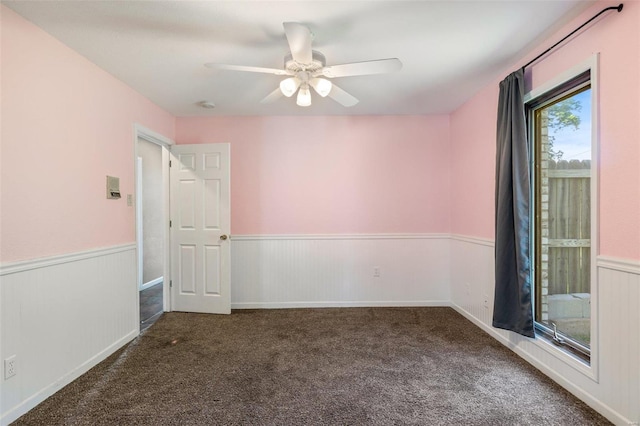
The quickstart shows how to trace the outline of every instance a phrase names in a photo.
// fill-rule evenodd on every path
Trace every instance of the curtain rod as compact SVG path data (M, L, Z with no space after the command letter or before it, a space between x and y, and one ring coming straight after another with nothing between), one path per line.
M532 64L552 50L567 39L605 12L611 10L616 10L619 12L621 12L623 8L623 3L621 3L617 6L608 7L602 10L590 19L581 25L566 36L543 52L527 63L521 68L524 73L525 68Z

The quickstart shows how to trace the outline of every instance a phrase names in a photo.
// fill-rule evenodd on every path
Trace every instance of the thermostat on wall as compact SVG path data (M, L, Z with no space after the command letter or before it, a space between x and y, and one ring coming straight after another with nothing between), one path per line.
M106 176L106 185L107 199L117 199L121 198L121 195L119 187L119 177Z

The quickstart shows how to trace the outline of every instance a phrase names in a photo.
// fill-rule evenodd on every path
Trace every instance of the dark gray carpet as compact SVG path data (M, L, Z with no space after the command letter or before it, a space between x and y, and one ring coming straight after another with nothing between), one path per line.
M353 425L369 424L400 425L609 425L606 420L450 308L349 308L236 311L228 316L175 313L165 314L137 339L17 421L17 425L211 425L218 424L285 425L330 424Z

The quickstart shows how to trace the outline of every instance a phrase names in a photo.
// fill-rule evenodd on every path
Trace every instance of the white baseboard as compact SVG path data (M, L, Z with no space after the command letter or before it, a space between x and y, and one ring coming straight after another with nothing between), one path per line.
M312 302L284 302L276 303L264 302L242 303L232 303L231 308L234 309L280 309L303 308L336 308L359 307L451 307L450 301L436 300L425 300L423 301L356 301Z
M140 287L140 291L142 291L149 288L154 286L163 282L163 278L162 276L152 280L145 283Z
M606 333L622 338L609 339L607 347L617 347L616 341L627 341L627 352L606 358L608 386L585 381L566 368L557 366L537 345L490 327L490 307L484 305L485 296L493 294L493 244L491 240L457 235L429 234L373 234L375 235L295 236L237 236L232 238L232 309L338 308L343 307L451 307L617 425L636 425L635 411L616 404L620 399L632 400L640 393L633 380L623 376L640 377L633 364L640 349L640 342L629 338L640 323L638 311L640 262L599 256L598 265L606 285L600 287L600 308L606 312ZM131 303L137 292L134 245L123 245L44 259L0 265L2 280L2 358L17 353L24 363L26 357L20 342L24 339L41 344L34 353L49 350L48 359L31 357L40 360L19 373L33 384L30 389L41 389L19 399L23 386L12 380L0 382L4 405L0 419L0 425L8 424L90 369L137 335L137 330L130 331L138 321ZM66 321L68 318L89 317L91 306L68 298L68 294L102 300L105 313L118 312L109 323L113 329L100 335L101 340L91 343L76 339L55 340L55 333L68 323L78 327L73 336L86 335L100 326L94 323ZM73 359L64 356L64 347L80 343L83 355ZM161 277L148 283L149 287L163 281ZM617 327L630 319L630 327ZM95 282L88 294L86 283ZM623 331L612 334L618 328Z
M492 327L493 296L495 287L495 263L493 246L473 238L454 236L451 240L451 277L449 283L454 308L491 336L508 347L525 360L614 423L620 425L632 425L640 422L638 403L640 396L640 335L637 330L640 325L640 261L599 256L597 260L597 276L592 291L596 296L592 301L592 319L597 318L597 326L592 334L593 353L590 367L543 341L524 338L517 334Z
M64 376L44 388L4 414L0 420L0 424L7 425L16 420L23 415L51 396L66 385L72 382L87 372L92 368L104 360L116 351L134 339L139 333L137 329L132 331L96 355L74 369Z
M539 359L527 351L523 350L521 346L507 339L494 328L488 326L457 304L452 303L451 307L499 342L517 354L533 366L549 377L568 391L617 425L636 425L637 423L631 421L618 413L569 380L560 375Z
M135 244L128 244L2 265L0 271L2 276L0 333L1 345L0 360L14 355L18 361L18 373L10 379L0 381L0 424L8 424L87 371L137 335L139 325L134 302L137 296Z

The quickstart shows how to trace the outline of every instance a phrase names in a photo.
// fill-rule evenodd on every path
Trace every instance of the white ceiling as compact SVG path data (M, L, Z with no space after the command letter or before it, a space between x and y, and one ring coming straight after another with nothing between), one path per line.
M502 72L524 53L595 2L580 0L422 1L234 1L2 1L6 5L176 116L215 115L277 115L430 114L451 112ZM396 57L404 63L403 70L392 74L337 78L334 82L361 101L350 109L312 93L313 104L306 108L295 106L295 98L283 98L271 105L260 104L260 100L276 88L283 76L209 69L202 65L209 62L280 68L288 48L282 25L286 21L302 22L314 32L313 48L326 56L328 65ZM197 104L205 100L215 103L215 109L204 109Z

